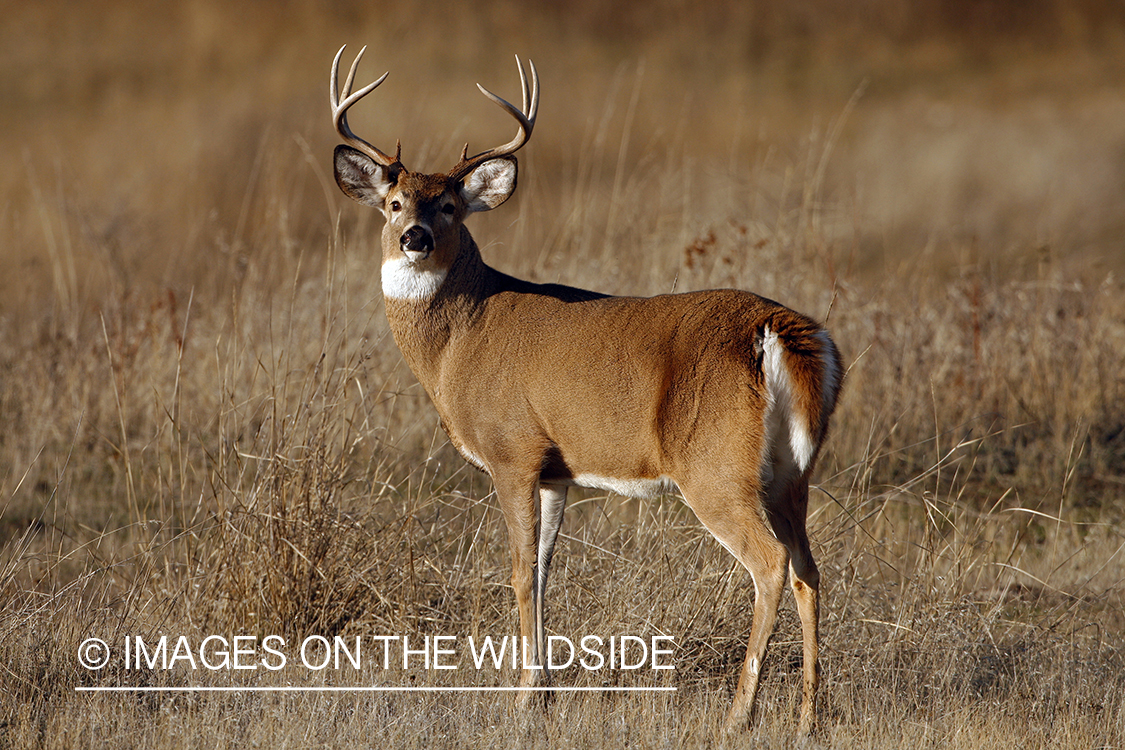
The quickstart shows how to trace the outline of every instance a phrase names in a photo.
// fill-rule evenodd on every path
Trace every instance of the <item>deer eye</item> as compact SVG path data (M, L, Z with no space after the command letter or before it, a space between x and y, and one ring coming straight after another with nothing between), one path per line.
M444 214L448 215L452 215L455 211L455 205L452 203L448 203L443 206L441 210Z
M400 202L396 200L391 202L390 207L393 212L397 212L401 210L402 207Z

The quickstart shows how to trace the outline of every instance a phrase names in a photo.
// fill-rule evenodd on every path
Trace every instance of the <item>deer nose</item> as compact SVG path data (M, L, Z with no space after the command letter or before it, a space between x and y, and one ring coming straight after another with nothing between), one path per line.
M400 238L400 246L405 251L430 253L434 246L432 234L428 229L419 225L414 225L404 232Z

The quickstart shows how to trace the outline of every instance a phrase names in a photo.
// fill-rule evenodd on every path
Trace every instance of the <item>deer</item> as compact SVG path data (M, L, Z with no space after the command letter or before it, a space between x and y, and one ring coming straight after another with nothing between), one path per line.
M814 726L819 673L819 575L806 529L810 479L844 380L839 353L827 330L813 319L747 291L725 289L636 297L614 296L558 284L539 284L513 277L487 265L465 222L471 214L499 208L517 186L517 151L529 142L539 104L539 73L529 60L530 80L517 56L523 101L520 109L479 85L480 92L518 122L517 135L507 143L469 157L467 144L448 173L410 172L401 160L401 140L392 157L353 133L346 118L350 108L381 85L388 73L353 94L356 72L366 48L359 50L341 89L338 72L345 45L333 61L330 86L333 123L342 141L334 150L334 177L345 196L382 212L381 286L389 328L404 358L434 406L453 447L470 464L490 476L506 526L521 641L531 645L532 668L522 672L521 687L542 691L547 637L544 619L548 575L570 487L590 488L645 499L676 491L714 538L750 572L755 590L751 632L726 726L748 726L764 658L788 575L801 623L803 655L799 733L808 734Z

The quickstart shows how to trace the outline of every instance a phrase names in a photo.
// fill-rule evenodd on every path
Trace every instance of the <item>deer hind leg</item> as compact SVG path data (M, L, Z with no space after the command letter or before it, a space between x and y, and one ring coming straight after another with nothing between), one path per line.
M751 573L755 587L755 597L753 621L743 666L727 722L728 726L733 726L747 721L753 708L759 682L759 677L769 640L774 630L781 596L784 586L787 555L785 549L771 538L755 540L754 548L736 556Z
M808 474L797 476L791 476L780 488L779 502L767 505L767 515L777 537L788 550L790 557L790 581L801 622L803 642L803 691L798 733L805 735L811 733L815 720L817 691L819 684L819 573L811 552L806 527L808 499Z
M550 674L547 668L547 641L545 625L545 594L550 566L566 503L567 489L565 485L541 484L538 489L539 524L538 549L534 591L535 607L535 648L539 663L543 668L543 678L550 683Z
M776 539L757 510L759 503L756 488L749 488L748 492L736 498L724 498L707 504L697 503L692 506L700 520L716 538L751 574L755 589L753 621L743 666L727 721L728 729L743 724L749 719L758 688L760 673L770 637L774 629L781 597L785 583L788 554L786 547ZM690 496L685 488L685 500Z

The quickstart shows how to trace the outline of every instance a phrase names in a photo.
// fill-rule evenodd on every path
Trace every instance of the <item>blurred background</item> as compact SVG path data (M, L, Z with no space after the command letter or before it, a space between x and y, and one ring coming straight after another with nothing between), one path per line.
M370 390L409 395L363 404L380 439L369 441L372 456L395 443L399 458L432 454L434 418L388 337L378 294L378 212L350 203L333 184L328 82L332 56L346 43L345 64L366 44L361 84L389 70L389 80L350 114L354 130L389 151L400 138L408 168L447 171L467 141L475 152L509 139L512 121L477 92L476 81L509 98L519 97L513 54L534 58L542 77L541 113L531 144L521 152L521 189L503 210L472 218L487 261L515 275L631 295L721 286L750 289L828 321L853 367L826 465L836 472L872 459L888 481L905 481L962 440L988 439L973 451L989 487L1025 486L1039 505L1057 489L1081 507L1115 507L1125 488L1125 316L1125 5L1107 0L1029 0L716 2L368 3L339 1L47 2L8 7L0 34L0 350L6 373L0 406L18 428L0 437L11 487L48 469L35 456L61 456L86 439L92 465L87 492L113 499L135 478L126 448L134 440L145 459L164 460L151 442L170 426L163 386L186 401L176 418L206 452L227 415L222 404L265 398L255 368L267 341L294 358L285 372L308 372L332 334L344 347L371 346L364 368Z
M0 606L0 720L0 746L71 747L89 737L114 737L121 746L190 747L201 725L216 726L214 745L305 745L316 730L328 746L460 747L465 726L481 727L482 745L526 744L504 700L208 701L181 713L158 701L92 701L72 688L92 679L72 658L86 636L167 633L505 633L516 627L503 530L488 481L458 458L388 332L378 285L379 212L353 204L334 185L328 81L332 56L346 43L345 64L366 44L359 82L391 77L348 115L355 132L387 151L400 139L408 168L446 172L466 141L475 152L509 140L514 124L473 86L518 98L514 55L535 60L543 82L539 121L520 157L520 188L508 204L469 222L487 262L513 275L634 296L712 287L748 288L827 322L849 368L811 498L810 535L824 578L824 737L837 746L1114 747L1125 737L1125 251L1125 4L1115 0L575 0L458 2L310 0L41 0L4 5L0 23ZM541 746L578 736L590 746L715 746L748 630L753 584L676 499L642 503L574 491L553 576L557 632L671 632L680 649L674 701L630 704L628 722L593 696L547 718ZM786 606L766 669L759 735L788 748L801 652L795 615ZM161 686L182 676L145 672L134 679ZM227 684L229 675L194 675L208 684Z
M387 149L400 137L409 168L448 170L464 141L479 149L509 138L510 122L474 89L477 81L505 96L517 96L513 54L535 59L543 78L542 114L522 177L542 182L549 192L537 214L564 214L587 194L677 189L658 178L661 169L682 172L684 193L753 177L770 203L743 206L747 221L794 208L782 194L795 184L806 208L815 202L827 238L848 241L848 261L882 274L929 255L944 263L1038 264L1077 255L1085 265L1119 269L1125 256L1125 6L1111 0L860 0L595 2L587 1L445 3L284 0L279 2L46 1L8 6L0 34L0 262L4 263L0 315L33 314L57 294L75 301L96 298L107 284L151 283L181 289L230 270L223 260L252 249L255 229L269 211L284 212L289 239L309 253L324 249L338 195L327 185L335 136L329 124L326 88L330 60L340 45L369 46L359 77L369 81L389 69L389 81L351 116L356 130ZM621 216L611 203L585 226Z

